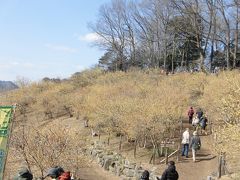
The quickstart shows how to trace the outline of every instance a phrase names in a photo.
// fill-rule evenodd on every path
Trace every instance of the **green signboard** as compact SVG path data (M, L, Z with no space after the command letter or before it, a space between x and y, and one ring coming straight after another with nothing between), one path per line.
M8 146L8 139L10 131L10 126L12 118L13 110L14 107L12 106L0 106L0 180L3 180L3 176L5 163L7 154Z

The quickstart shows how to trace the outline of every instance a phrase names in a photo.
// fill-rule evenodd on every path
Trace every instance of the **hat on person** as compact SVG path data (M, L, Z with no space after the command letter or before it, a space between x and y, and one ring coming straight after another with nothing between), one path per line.
M13 179L16 180L32 180L33 179L33 175L31 173L27 168L21 168L18 173L18 175Z
M150 175L149 171L145 170L142 174L141 178L144 179L148 179Z
M49 169L46 176L53 177L51 178L56 178L60 176L64 171L63 168L62 168L58 166L57 166L53 168L51 168Z
M197 131L195 131L194 130L193 135L197 135Z

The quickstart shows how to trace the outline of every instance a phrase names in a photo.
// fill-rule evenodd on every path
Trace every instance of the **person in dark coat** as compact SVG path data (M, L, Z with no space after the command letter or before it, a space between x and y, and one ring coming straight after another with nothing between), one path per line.
M149 180L150 173L148 172L150 171L145 170L142 174L142 175L140 179L141 180Z
M14 176L14 180L32 180L33 178L33 176L31 172L26 168L22 168L18 173L18 174L15 178Z
M190 148L192 148L193 163L194 162L196 162L196 153L199 149L200 151L201 145L201 141L199 136L198 135L197 131L194 131L193 134L193 136L190 141Z
M168 167L163 173L160 180L178 180L179 176L177 170L176 172L175 162L173 161L169 161Z
M58 166L57 166L53 168L51 168L49 169L45 178L48 177L53 178L51 179L56 179L60 176L62 176L60 175L64 173L64 172L63 168L62 168Z
M196 113L198 118L201 119L203 115L203 112L201 108L200 107Z
M201 131L201 133L205 133L206 136L207 134L206 128L207 124L208 121L207 116L203 116L200 121Z

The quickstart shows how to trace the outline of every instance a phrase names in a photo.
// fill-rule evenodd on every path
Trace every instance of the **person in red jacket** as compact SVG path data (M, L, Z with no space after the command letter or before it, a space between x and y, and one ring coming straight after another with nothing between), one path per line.
M58 180L71 180L71 176L69 171L62 173L58 178Z
M194 113L193 107L189 107L191 108L188 110L189 124L192 124L192 121Z

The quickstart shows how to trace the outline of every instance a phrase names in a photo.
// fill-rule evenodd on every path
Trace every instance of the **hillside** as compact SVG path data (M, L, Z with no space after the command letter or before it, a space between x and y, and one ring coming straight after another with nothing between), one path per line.
M17 85L10 81L1 81L0 79L0 92L2 92L16 89L19 87Z
M161 174L165 166L158 163L154 165L149 163L152 153L157 151L162 142L166 140L174 141L176 145L172 150L177 150L179 142L181 127L186 127L186 112L189 106L202 109L209 119L208 136L201 136L203 143L203 148L198 157L200 162L194 164L189 160L181 160L177 164L177 170L179 167L180 180L184 180L184 176L191 172L191 180L196 180L195 173L201 180L212 173L216 173L217 167L217 158L204 159L210 157L218 156L225 151L228 168L231 172L236 172L240 169L238 153L240 134L238 126L239 122L239 95L240 80L238 71L223 72L219 74L183 73L172 75L163 75L160 70L156 69L144 71L136 71L107 73L98 69L92 69L73 76L68 80L60 83L48 82L33 83L27 87L22 88L10 95L8 100L18 103L7 167L16 167L11 169L11 174L24 164L32 168L34 173L38 177L44 174L49 167L59 165L74 172L81 177L81 169L88 169L85 175L89 177L91 173L92 162L86 155L90 146L97 141L104 143L107 151L118 152L128 159L147 169L157 167L158 174ZM93 130L100 136L96 137L90 136ZM160 161L163 157L156 156L156 162ZM203 169L201 173L195 171L199 168ZM56 158L61 154L61 159ZM21 144L25 144L23 149Z

